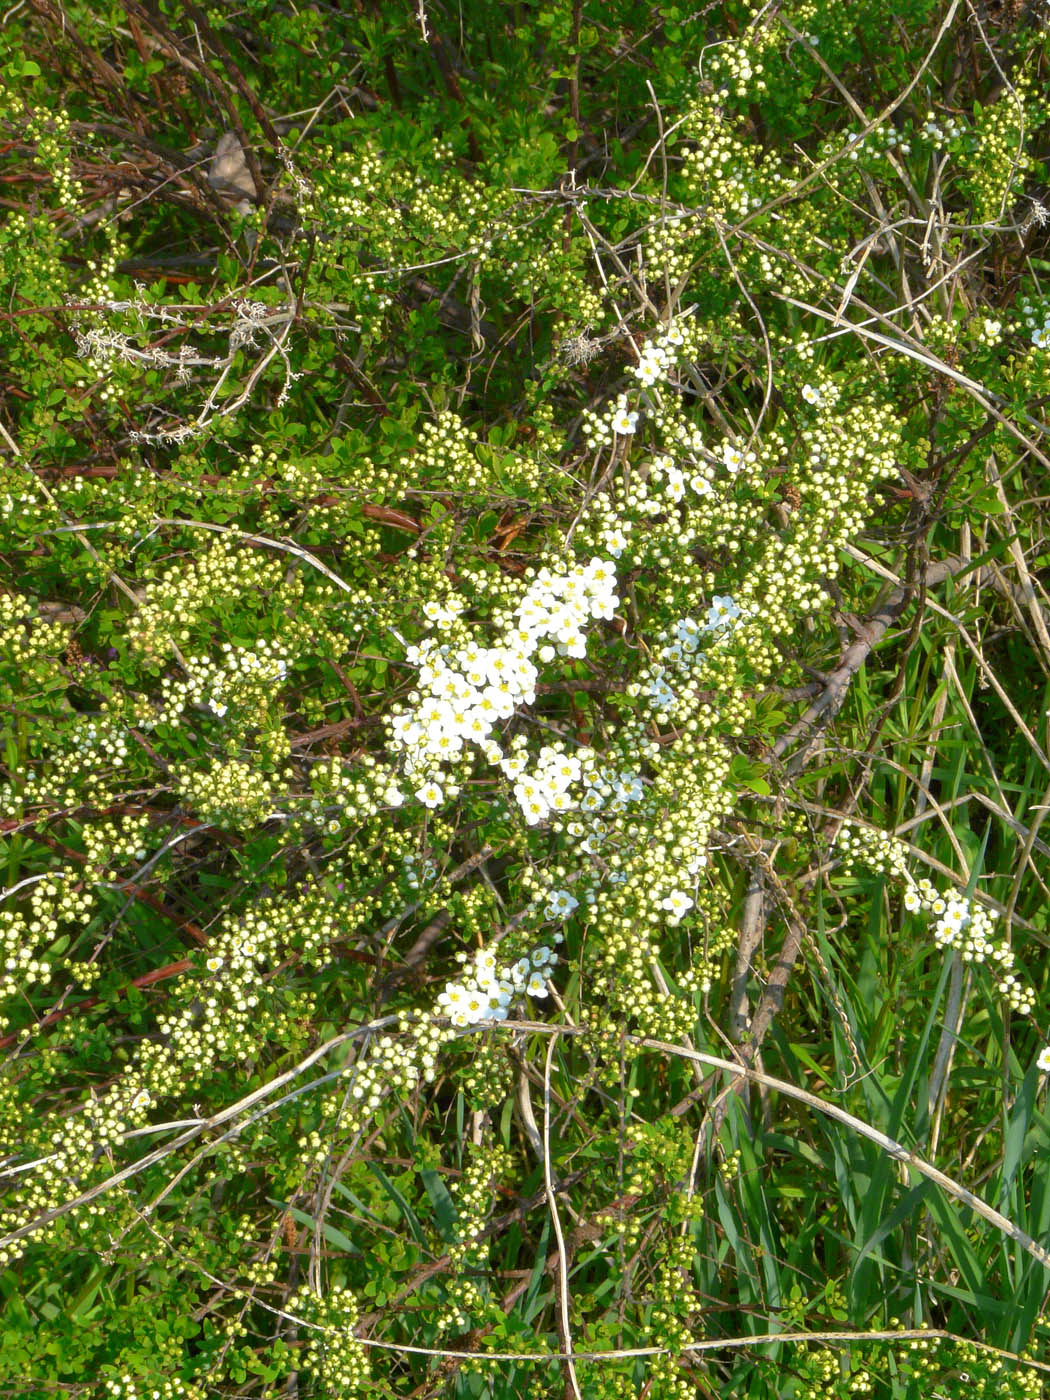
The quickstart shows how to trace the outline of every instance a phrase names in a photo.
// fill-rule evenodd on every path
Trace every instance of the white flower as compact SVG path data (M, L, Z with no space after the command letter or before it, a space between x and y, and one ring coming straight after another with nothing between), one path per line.
M514 792L527 824L534 825L546 818L550 810L550 805L545 795L533 783L519 783L515 785Z
M462 1006L465 999L464 989L459 984L448 984L445 989L438 997L438 1006L450 1014L459 1010Z
M807 384L802 387L801 393L804 400L811 405L818 405L823 402L823 397L819 389L809 384Z
M227 713L228 707L225 703L218 702L214 698L209 702L211 708L216 716L222 717Z
M663 378L669 363L669 359L665 352L656 346L649 346L644 350L637 365L632 370L642 385L648 387Z
M431 780L423 784L415 793L416 798L425 806L431 809L437 808L443 800L443 793L441 787Z
M224 961L221 956L213 955L206 960L206 966L209 971L216 972L223 967Z
M602 537L605 549L615 558L619 558L628 542L627 537L622 529L618 527L614 527L607 530Z
M667 473L667 490L673 502L677 503L683 498L685 491L685 481L684 474L676 468Z
M497 981L497 961L494 953L490 950L482 949L475 956L475 971L477 980L481 986L488 986Z
M617 795L623 802L637 801L641 799L644 794L644 787L641 777L635 774L621 773L615 789Z
M700 629L697 623L692 618L686 617L679 620L676 625L675 634L680 644L689 651L695 651L698 645Z
M1041 327L1032 332L1032 342L1035 347L1040 348L1045 348L1050 342L1050 322L1048 322Z
M445 758L450 758L461 752L463 745L462 740L458 733L445 731L438 731L433 734L427 745L427 751Z
M151 1102L151 1097L147 1090L141 1088L135 1095L131 1103L131 1108L136 1110L144 1108L149 1106Z
M548 990L545 978L542 972L537 970L531 973L528 979L525 989L528 995L538 998L545 998L548 994Z
M745 464L744 454L731 444L727 442L722 445L721 454L724 465L730 473L735 474L739 472Z
M607 591L615 589L616 581L615 567L607 561L600 558L592 558L586 567L584 575L588 590L595 595Z
M719 596L715 595L707 614L705 626L709 630L715 630L731 623L741 616L741 610L730 595Z
M1042 1050L1037 1058L1036 1064L1038 1069L1043 1072L1050 1072L1050 1044Z
M578 907L578 901L566 890L557 890L552 893L545 912L548 918L557 918L566 917Z
M695 901L683 890L672 890L668 896L661 901L661 908L668 911L671 916L669 922L677 924L693 905Z
M505 681L487 687L482 693L479 699L477 708L483 713L489 714L496 718L504 719L509 718L514 714L515 706L515 700L510 681Z
M648 693L654 707L663 710L670 709L675 703L675 695L662 678L658 677L651 682Z
M554 770L556 779L560 784L565 785L578 779L581 772L581 764L579 758L574 755L563 755L555 761Z
M948 906L941 920L942 927L958 932L971 920L968 901L952 898L948 901Z
M485 1010L484 1019L500 1021L506 1020L511 999L510 989L504 990L505 984L494 984L485 989Z
M921 908L921 898L917 890L909 888L905 893L903 902L906 909L910 912L918 912Z
M473 1024L480 1020L485 1019L488 1013L488 998L486 994L476 989L468 989L463 999L462 1010L469 1024Z
M637 412L629 412L624 409L618 409L614 414L611 420L611 426L614 432L621 435L633 434L636 428L638 417Z
M984 337L990 341L994 341L998 339L1001 334L1002 328L1001 322L989 318L985 318L983 324Z

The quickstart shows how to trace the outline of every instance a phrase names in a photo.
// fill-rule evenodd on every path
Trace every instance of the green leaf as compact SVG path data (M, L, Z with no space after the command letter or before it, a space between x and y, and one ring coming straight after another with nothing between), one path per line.
M379 1182L383 1189L397 1208L415 1240L423 1246L426 1242L425 1234L415 1213L399 1189L381 1168L374 1162L369 1160L366 1165Z
M431 1168L425 1168L420 1170L420 1176L434 1209L439 1235L445 1243L454 1243L458 1238L458 1212L453 1198L437 1172Z

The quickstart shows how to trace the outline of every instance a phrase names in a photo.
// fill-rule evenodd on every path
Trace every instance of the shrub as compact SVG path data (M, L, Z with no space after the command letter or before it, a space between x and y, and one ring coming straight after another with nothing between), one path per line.
M1049 638L1043 605L1044 405L1050 392L1044 250L1046 25L1033 9L802 1L779 7L584 4L436 7L31 3L0 27L5 172L2 473L3 1028L0 1381L15 1396L577 1396L1039 1395L1046 1277L1044 942Z

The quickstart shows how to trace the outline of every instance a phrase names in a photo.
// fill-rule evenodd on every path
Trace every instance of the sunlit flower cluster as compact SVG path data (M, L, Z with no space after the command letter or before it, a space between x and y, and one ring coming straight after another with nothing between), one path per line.
M246 648L224 643L222 660L217 663L206 657L188 657L186 667L190 696L195 703L205 705L219 718L225 716L231 704L242 705L267 699L288 674L289 656L280 646Z
M638 364L630 370L636 377L643 388L648 388L666 379L668 372L675 364L678 351L685 341L685 337L680 327L673 324L664 334L654 337L646 343L640 354Z
M903 841L880 829L844 821L836 836L835 847L845 871L852 873L856 866L861 866L903 879L907 877L908 848Z
M588 448L592 450L611 445L615 438L623 438L636 433L640 420L639 409L630 407L630 401L626 393L621 393L600 411L584 410L582 421L583 436Z
M629 684L628 694L643 696L655 713L669 715L675 712L679 697L667 677L692 678L703 666L708 656L699 649L704 635L717 634L728 635L744 618L743 610L730 595L714 595L701 624L689 616L678 619L664 635L664 643L658 651L659 660L650 665L640 681Z
M183 797L204 820L240 827L248 827L282 814L279 806L281 789L277 782L253 765L238 759L232 759L195 770L187 770L180 775L179 790Z
M843 825L835 844L843 852L845 869L852 870L861 864L905 883L903 905L910 913L923 914L932 920L933 941L937 948L953 950L965 964L987 964L993 972L998 993L1013 1011L1022 1016L1031 1016L1035 1005L1035 991L1017 974L1015 953L1007 940L995 937L996 911L966 896L952 892L943 896L928 878L914 879L906 868L906 848L902 842L887 833L857 826Z
M323 1296L309 1287L303 1287L291 1294L286 1305L288 1316L303 1324L303 1342L299 1364L304 1374L314 1378L322 1393L336 1394L348 1400L367 1394L372 1388L368 1350L355 1334L358 1318L358 1306L353 1293L342 1284L335 1283L327 1286Z
M481 949L475 955L470 970L461 980L447 984L437 1001L439 1012L448 1017L454 1027L463 1027L487 1020L503 1021L525 995L542 1000L548 996L548 985L558 958L548 945L540 945L511 964L501 965L492 949Z
M528 756L518 750L508 757L493 736L496 726L536 699L537 661L547 663L559 656L577 658L586 655L585 627L591 620L612 618L617 602L615 565L597 557L587 563L565 568L540 568L513 612L513 625L502 640L493 646L470 645L454 649L429 639L408 649L407 660L419 667L419 684L411 706L391 719L391 744L402 756L407 777L422 805L435 809L459 790L450 770L469 743L514 781L514 796L530 825L542 820L551 810L567 810L572 804L567 788L580 774L579 761L544 747L534 769L528 772Z

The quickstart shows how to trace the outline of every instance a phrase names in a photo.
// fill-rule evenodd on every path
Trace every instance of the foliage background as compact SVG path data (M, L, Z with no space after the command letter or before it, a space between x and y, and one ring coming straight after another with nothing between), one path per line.
M2 377L3 1054L0 1385L9 1396L692 1395L1041 1395L1047 1369L1045 1107L1048 778L1046 572L1046 10L1039 4L633 4L229 4L28 1L2 16ZM413 643L498 634L538 568L606 554L620 528L617 615L597 622L587 656L552 658L509 730L636 767L648 795L641 816L612 823L604 856L555 820L528 825L499 773L471 768L438 808L386 801L392 717L419 690ZM480 947L517 957L562 935L550 988L500 1023L455 1034L435 999ZM750 616L673 706L654 701L652 663L680 618L703 618L716 595L749 601ZM997 914L993 956L934 936L950 893ZM671 326L684 338L656 388L636 368ZM902 840L843 853L844 821ZM678 496L667 454L715 484ZM580 896L562 924L544 911L556 889ZM662 899L686 886L694 903L679 922Z

